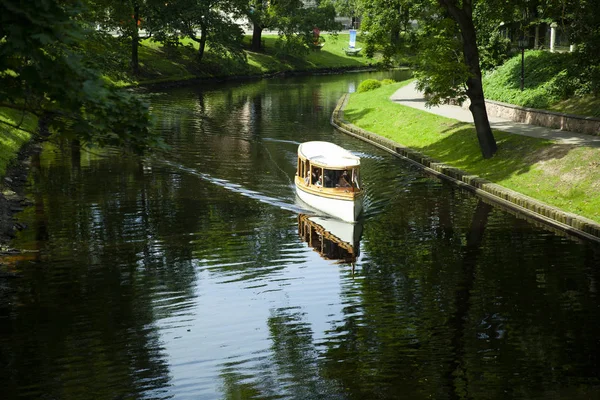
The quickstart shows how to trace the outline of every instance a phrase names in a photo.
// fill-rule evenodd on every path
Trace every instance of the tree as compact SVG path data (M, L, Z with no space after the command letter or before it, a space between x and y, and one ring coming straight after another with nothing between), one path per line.
M314 7L305 7L303 0L280 0L276 1L258 0L251 0L246 15L253 27L253 34L251 48L254 52L263 49L261 36L264 29L270 29L277 30L281 38L285 40L286 46L294 49L287 49L288 53L297 50L304 49L313 42L313 30L316 26L321 30L336 31L341 29L341 25L335 22L335 9L333 5L324 3Z
M368 32L369 52L373 52L376 44L383 48L384 56L389 59L402 48L400 44L400 32L404 31L409 39L412 35L410 20L418 20L420 39L417 44L419 58L415 67L418 80L417 87L427 94L429 104L436 104L449 97L468 97L471 102L470 109L473 115L477 135L483 158L491 158L498 149L490 127L485 105L476 30L473 17L475 0L422 0L418 1L394 0L393 2L381 0L362 0L364 19L362 29Z
M585 85L590 87L585 89L596 95L600 94L600 2L593 0L578 0L569 4L571 13L567 13L568 9L563 12L564 19L569 20L570 35L571 43L575 43L578 56L578 61L582 70L582 77Z
M156 19L156 11L158 6L165 3L158 0L86 0L86 6L84 10L84 18L92 22L105 31L116 31L124 38L128 39L130 47L130 61L131 69L134 75L140 74L139 63L139 53L140 41L144 39L152 36L154 19ZM143 38L140 34L142 28L146 34Z
M147 104L129 92L117 88L101 76L98 68L82 51L82 45L89 33L76 18L83 11L81 2L64 3L56 0L35 0L27 2L5 0L0 6L0 106L36 115L39 119L40 130L47 133L51 131L90 144L125 146L139 152L161 143L158 133L151 133L149 128L151 123Z
M157 40L168 43L178 43L180 37L188 37L199 44L198 59L202 60L208 41L212 52L228 52L237 57L245 57L241 44L243 36L243 31L233 18L243 16L243 10L247 4L245 0L173 0L155 7L154 15L156 16L153 22Z
M262 50L262 31L269 26L272 25L274 20L272 11L270 7L270 3L266 0L249 0L249 7L247 11L247 19L251 22L253 31L251 45L251 50L257 52Z
M471 103L469 108L473 116L480 148L484 158L491 158L497 150L497 146L489 122L485 102L483 89L478 46L477 45L476 31L473 19L473 2L478 0L464 0L460 2L457 0L437 0L441 8L450 15L457 25L460 32L461 38L462 50L465 64L468 69L469 74L465 81L466 87L466 94L469 98Z
M377 0L375 1L364 1L361 5L361 12L364 16L361 25L361 30L369 33L364 35L364 39L366 43L366 51L368 56L372 57L377 49L382 53L385 61L390 62L393 57L402 52L406 45L410 45L412 38L410 20L410 13L411 3L405 0L397 0L389 1Z

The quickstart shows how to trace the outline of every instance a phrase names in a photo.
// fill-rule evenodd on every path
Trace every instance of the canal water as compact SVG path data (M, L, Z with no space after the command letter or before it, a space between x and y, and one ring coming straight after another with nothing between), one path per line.
M600 350L599 247L538 226L427 175L408 163L331 128L328 121L338 98L367 78L404 77L402 71L288 78L187 87L151 92L153 112L170 150L141 159L111 151L82 151L60 143L47 144L42 154L32 161L29 195L34 204L18 216L28 227L11 243L27 252L5 260L0 282L0 399L305 399L587 399L600 397ZM297 201L293 186L298 143L324 139L339 144L361 157L366 200L364 217L357 225L337 224Z

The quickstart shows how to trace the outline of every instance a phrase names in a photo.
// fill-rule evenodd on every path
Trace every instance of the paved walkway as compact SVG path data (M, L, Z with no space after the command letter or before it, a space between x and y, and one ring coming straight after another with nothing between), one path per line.
M489 116L490 126L494 129L522 135L553 140L559 143L577 145L583 145L596 147L600 147L600 137L583 134L564 131L516 122L502 118ZM435 114L465 122L473 123L473 118L470 111L459 106L449 105L434 106L429 108L425 106L425 100L421 92L417 91L414 82L399 89L389 99L400 104Z

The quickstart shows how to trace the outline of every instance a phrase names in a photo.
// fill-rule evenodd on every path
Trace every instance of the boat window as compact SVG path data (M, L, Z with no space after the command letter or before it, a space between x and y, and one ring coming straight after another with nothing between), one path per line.
M347 188L352 187L352 173L349 169L341 170L330 170L324 169L324 187L329 188Z
M351 176L351 175L348 170L341 170L343 171L339 171L339 177L337 183L338 187L347 188L352 186L351 181L352 183Z
M323 185L323 169L318 167L313 167L312 170L312 179L311 183L314 185L321 186Z
M324 172L324 187L329 188L331 188L336 187L338 171L325 169Z

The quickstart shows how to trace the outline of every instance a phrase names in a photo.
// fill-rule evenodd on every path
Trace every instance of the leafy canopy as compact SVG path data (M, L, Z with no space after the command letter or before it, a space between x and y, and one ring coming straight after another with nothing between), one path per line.
M87 144L111 145L125 147L140 152L162 143L157 135L150 132L151 123L147 104L137 96L117 88L109 81L101 76L99 67L84 53L85 44L95 33L87 29L77 17L83 12L83 4L78 1L63 2L56 0L31 0L26 2L14 0L3 0L0 7L0 106L20 111L24 114L33 114L39 117L41 125L60 135L76 138Z

